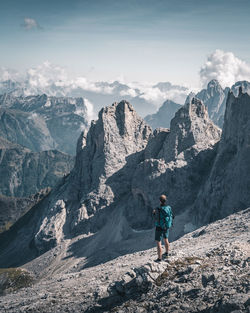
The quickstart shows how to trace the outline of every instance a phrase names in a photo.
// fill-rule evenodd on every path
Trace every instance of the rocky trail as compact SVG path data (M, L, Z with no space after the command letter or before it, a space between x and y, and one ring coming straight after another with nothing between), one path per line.
M249 238L250 216L250 209L247 209L194 231L171 243L171 252L168 259L158 264L154 262L156 258L156 248L149 249L116 257L107 262L92 267L78 268L79 264L83 265L86 260L73 257L60 268L58 263L58 273L54 272L36 281L33 286L0 297L0 312L127 312L238 312L250 312L250 304L249 295L250 287L249 280L250 242ZM56 247L49 252L56 258Z

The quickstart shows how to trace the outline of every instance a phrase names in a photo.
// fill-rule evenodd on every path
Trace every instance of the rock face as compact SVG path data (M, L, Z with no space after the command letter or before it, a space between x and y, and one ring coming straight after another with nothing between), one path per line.
M54 187L59 179L70 172L74 164L74 157L55 150L45 151L39 153L33 152L19 145L11 143L0 137L0 177L2 178L0 181L0 194L13 197L26 197L36 193L41 189L48 187Z
M200 223L212 221L225 215L240 209L246 208L250 202L250 178L249 176L250 170L250 97L247 93L243 93L241 88L240 93L236 98L231 91L228 97L222 136L212 170L203 188L201 189L194 207L196 215Z
M158 204L158 198L160 194L164 193L168 195L168 199L175 211L175 214L181 214L192 204L201 185L206 179L217 150L213 146L219 141L221 133L220 129L209 120L207 110L200 100L193 98L189 103L187 102L176 114L174 118L171 122L170 131L160 130L154 133L155 137L148 145L145 151L145 160L138 165L133 175L132 186L133 202L138 204L137 198L142 199L137 206L141 212L145 212L145 206L153 207ZM133 215L131 211L131 220Z
M163 104L155 114L149 115L148 115L144 118L145 120L153 129L162 127L163 128L169 128L170 126L170 122L174 116L176 112L180 109L181 105L174 102L170 100L168 100L163 103Z
M222 128L223 126L224 116L226 104L227 95L229 91L228 87L224 89L222 88L217 80L213 80L208 83L207 88L208 89L204 89L198 93L197 93L196 97L203 101L203 103L207 106L210 119L217 125Z
M82 130L87 128L92 109L91 104L86 102L83 98L63 98L49 97L45 94L41 96L15 97L10 94L5 94L0 97L0 135L10 141L24 146L36 152L41 151L55 149L74 155L75 151L76 141Z
M47 195L50 190L50 188L46 188L46 189L41 190L36 194L29 197L23 198L12 197L8 197L1 195L0 196L0 232L2 232L7 230L20 218L45 196Z

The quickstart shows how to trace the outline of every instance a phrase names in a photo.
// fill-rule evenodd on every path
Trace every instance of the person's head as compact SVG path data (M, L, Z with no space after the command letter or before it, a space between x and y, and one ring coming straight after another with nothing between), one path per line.
M166 203L167 199L166 195L162 194L160 197L161 206L162 205L164 205Z

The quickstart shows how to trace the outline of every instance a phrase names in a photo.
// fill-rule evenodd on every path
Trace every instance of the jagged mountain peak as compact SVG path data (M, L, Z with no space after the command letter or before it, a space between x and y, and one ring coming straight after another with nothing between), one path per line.
M223 89L220 84L217 80L213 79L208 83L207 88L202 90L196 94L196 97L203 101L203 102L206 106L208 110L208 114L215 124L222 128L223 125L224 115L226 104L227 95L229 90L229 88L227 88Z
M250 94L250 82L246 81L239 81L235 83L231 88L231 90L235 96L238 96L240 87L242 91L242 92Z
M111 116L114 114L120 114L125 116L128 111L137 116L138 119L139 117L137 114L137 113L133 107L128 101L124 100L123 100L119 102L114 102L111 106L107 106L101 109L98 115L100 119L101 118L105 118L105 116Z
M212 80L208 82L207 87L207 89L217 88L222 89L222 88L218 80L214 79L212 79Z
M96 175L100 176L101 171L105 176L110 176L115 171L122 167L126 162L126 156L132 153L135 153L145 148L147 144L148 140L152 133L152 129L146 124L142 118L138 116L132 105L126 101L121 101L121 102L113 104L102 109L99 113L99 118L97 121L93 121L90 127L89 132L84 134L80 137L78 145L77 162L86 162L87 159L89 163L98 159L98 165L93 172L99 172Z
M167 137L166 141L163 146L162 154L168 162L175 159L180 157L183 158L182 152L186 151L189 149L194 148L195 154L204 149L210 148L219 140L221 135L221 131L209 118L208 114L207 109L201 100L197 98L190 98L188 102L187 100L184 106L183 106L176 112L175 117L171 120L170 129L170 133Z
M180 111L180 115L182 115L184 111L185 113L187 118L191 119L195 118L199 117L197 118L209 119L208 113L206 108L202 101L199 99L195 97L194 97L189 100L191 101L187 101Z

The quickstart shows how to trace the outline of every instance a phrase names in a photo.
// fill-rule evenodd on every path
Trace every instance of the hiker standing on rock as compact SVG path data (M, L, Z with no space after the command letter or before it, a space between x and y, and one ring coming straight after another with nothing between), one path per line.
M155 234L155 238L157 246L158 258L155 262L160 262L162 261L162 257L168 257L169 249L169 243L168 239L169 235L169 229L172 225L173 221L173 216L172 211L170 206L166 205L167 199L166 195L161 195L160 198L160 207L157 208L153 210L153 214L155 218L155 227L156 225ZM161 242L162 238L163 238L166 251L163 255L162 253L162 249Z

